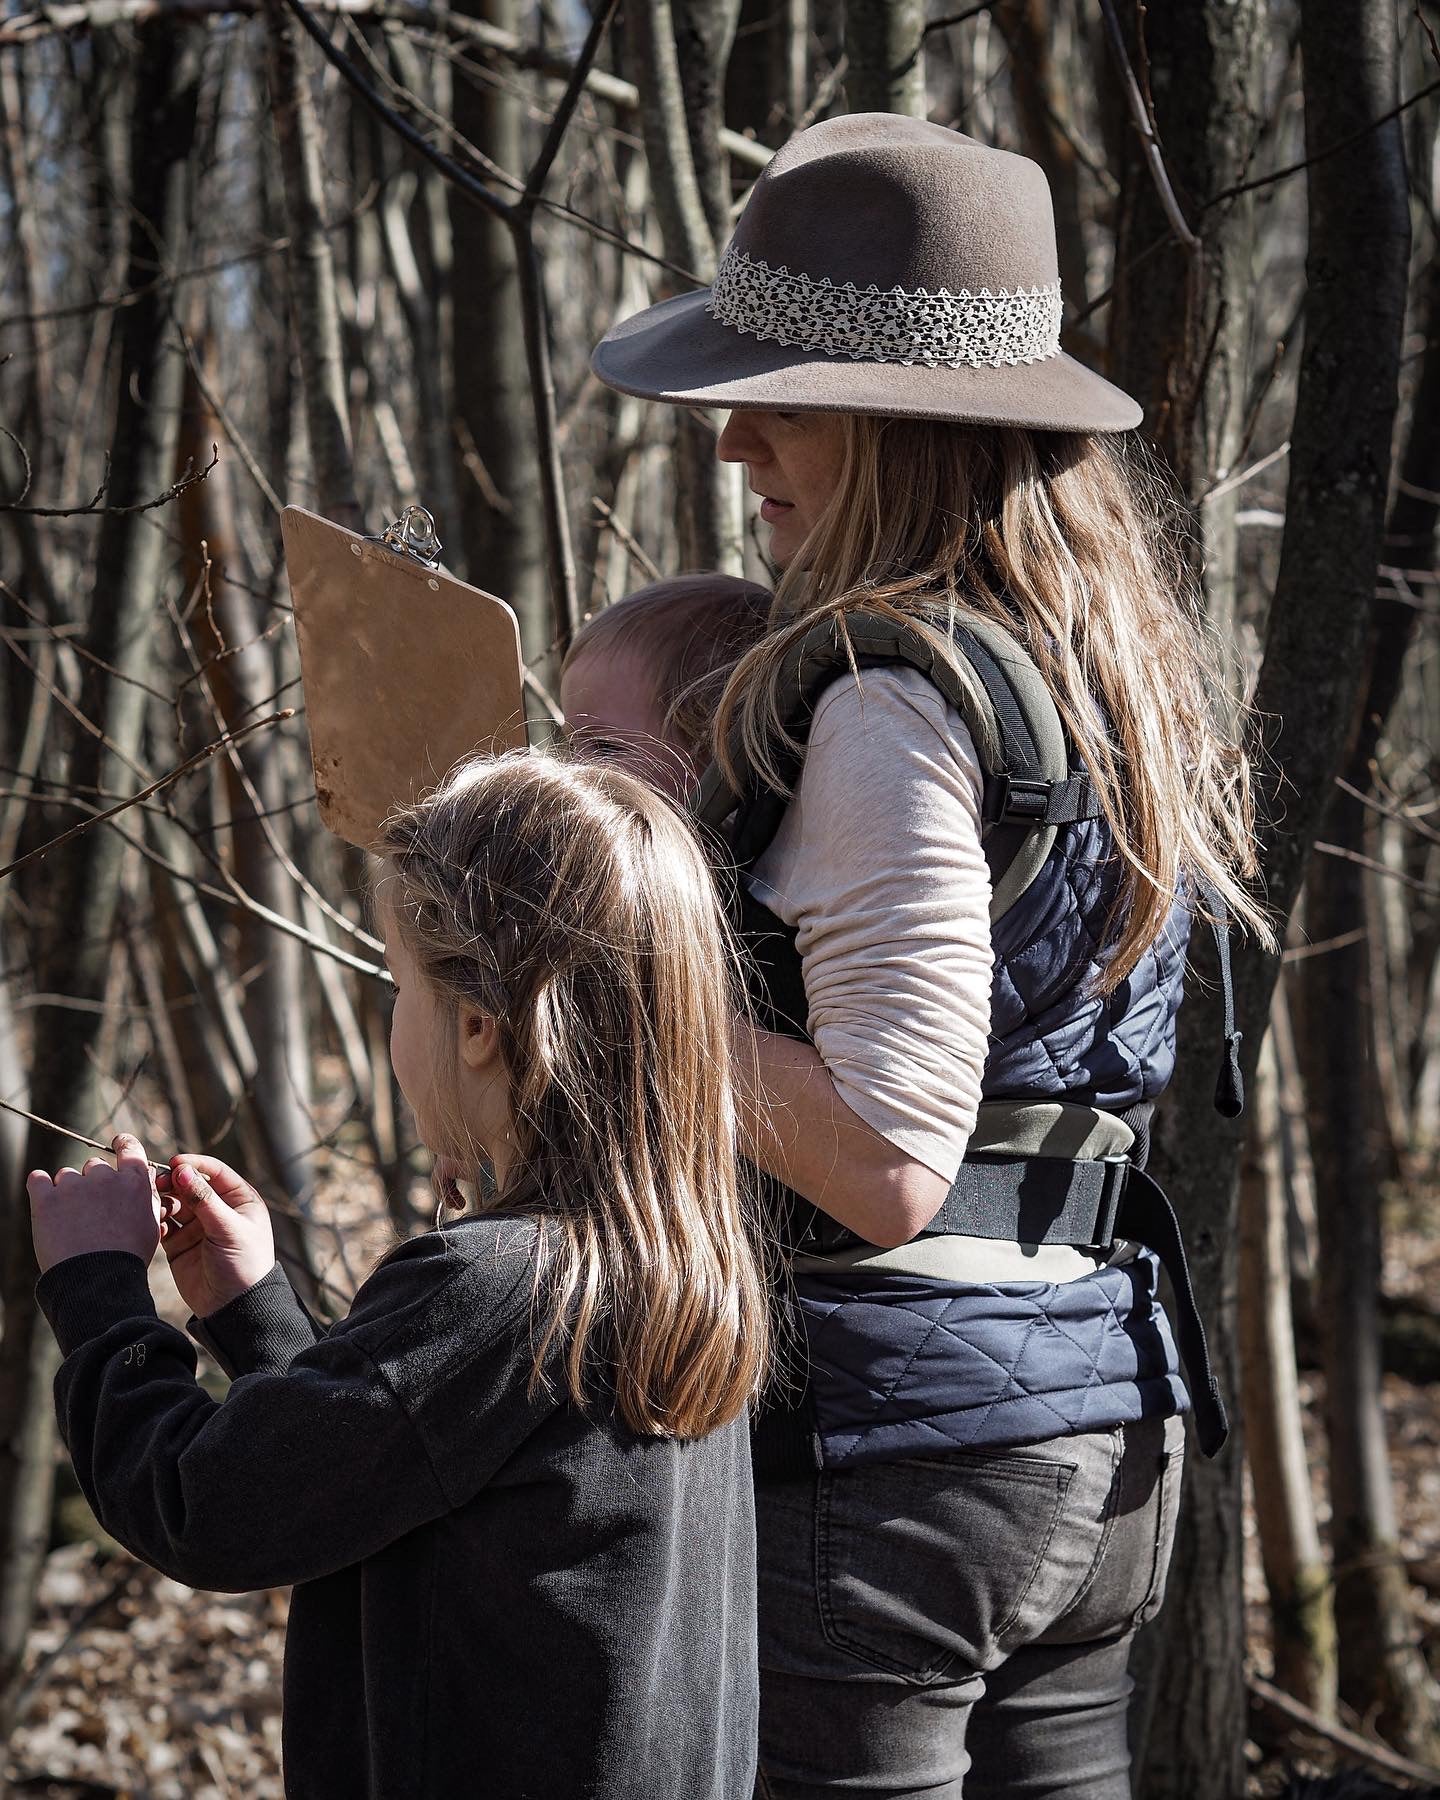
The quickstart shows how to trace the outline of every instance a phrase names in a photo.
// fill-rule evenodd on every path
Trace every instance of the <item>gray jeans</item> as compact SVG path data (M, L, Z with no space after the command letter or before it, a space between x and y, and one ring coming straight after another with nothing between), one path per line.
M1070 1800L1128 1800L1130 1793L1126 1716L1132 1684L1126 1668L1133 1634L1160 1609L1173 1539L1184 1442L1183 1420L1173 1417L1009 1450L964 1452L869 1465L756 1489L760 1591L761 1771L756 1793L771 1800L802 1800L839 1791L893 1800L1013 1800L1065 1795Z

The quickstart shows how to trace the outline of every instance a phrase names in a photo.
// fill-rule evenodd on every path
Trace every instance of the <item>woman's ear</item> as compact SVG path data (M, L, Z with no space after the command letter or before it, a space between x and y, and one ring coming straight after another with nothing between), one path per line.
M498 1023L495 1016L473 1008L463 1008L461 1015L460 1047L462 1059L467 1069L477 1073L486 1071L499 1060L499 1040Z

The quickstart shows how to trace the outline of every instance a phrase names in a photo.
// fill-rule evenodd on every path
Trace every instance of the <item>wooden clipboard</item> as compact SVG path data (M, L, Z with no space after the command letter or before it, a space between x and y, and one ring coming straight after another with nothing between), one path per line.
M322 821L330 831L360 848L375 848L384 818L434 785L460 758L474 753L495 754L526 746L520 642L517 616L504 601L456 579L440 568L431 519L411 530L410 509L380 540L367 538L296 506L282 510L282 537L292 595L317 797Z

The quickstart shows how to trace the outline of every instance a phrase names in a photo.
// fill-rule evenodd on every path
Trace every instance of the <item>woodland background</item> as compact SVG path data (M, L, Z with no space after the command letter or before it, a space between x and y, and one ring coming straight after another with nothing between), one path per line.
M1236 1125L1211 1110L1219 1004L1203 944L1156 1154L1187 1223L1222 1384L1244 1426L1215 1464L1192 1457L1169 1600L1141 1655L1137 1794L1203 1800L1276 1789L1282 1758L1424 1783L1440 1765L1440 1186L1440 582L1440 260L1437 253L1440 9L1425 0L993 0L626 0L590 14L573 0L329 0L2 0L0 56L0 1100L94 1138L134 1128L156 1152L206 1145L250 1171L276 1204L284 1258L315 1306L340 1306L377 1248L428 1223L426 1169L385 1064L387 991L360 904L363 869L318 826L277 522L285 499L373 531L417 499L437 514L450 568L511 599L522 617L537 730L553 727L555 658L577 620L664 569L767 570L736 473L713 463L714 422L616 397L588 375L587 350L613 318L707 278L755 173L794 129L837 110L916 111L1042 162L1055 193L1068 348L1143 399L1143 436L1168 463L1213 622L1258 710L1267 893L1289 928L1282 960L1239 950L1238 1007L1252 1106ZM216 1600L149 1575L96 1531L57 1456L48 1394L56 1350L34 1308L22 1172L86 1154L62 1133L0 1109L0 1710L17 1794L278 1795L276 1685L284 1594Z

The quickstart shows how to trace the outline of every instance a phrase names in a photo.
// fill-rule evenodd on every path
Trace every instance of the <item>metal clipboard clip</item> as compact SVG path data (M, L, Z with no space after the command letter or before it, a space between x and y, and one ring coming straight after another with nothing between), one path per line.
M367 537L365 541L378 543L417 562L430 571L438 569L443 545L439 539L434 516L421 505L411 505L404 508L399 517L386 526L380 534Z

